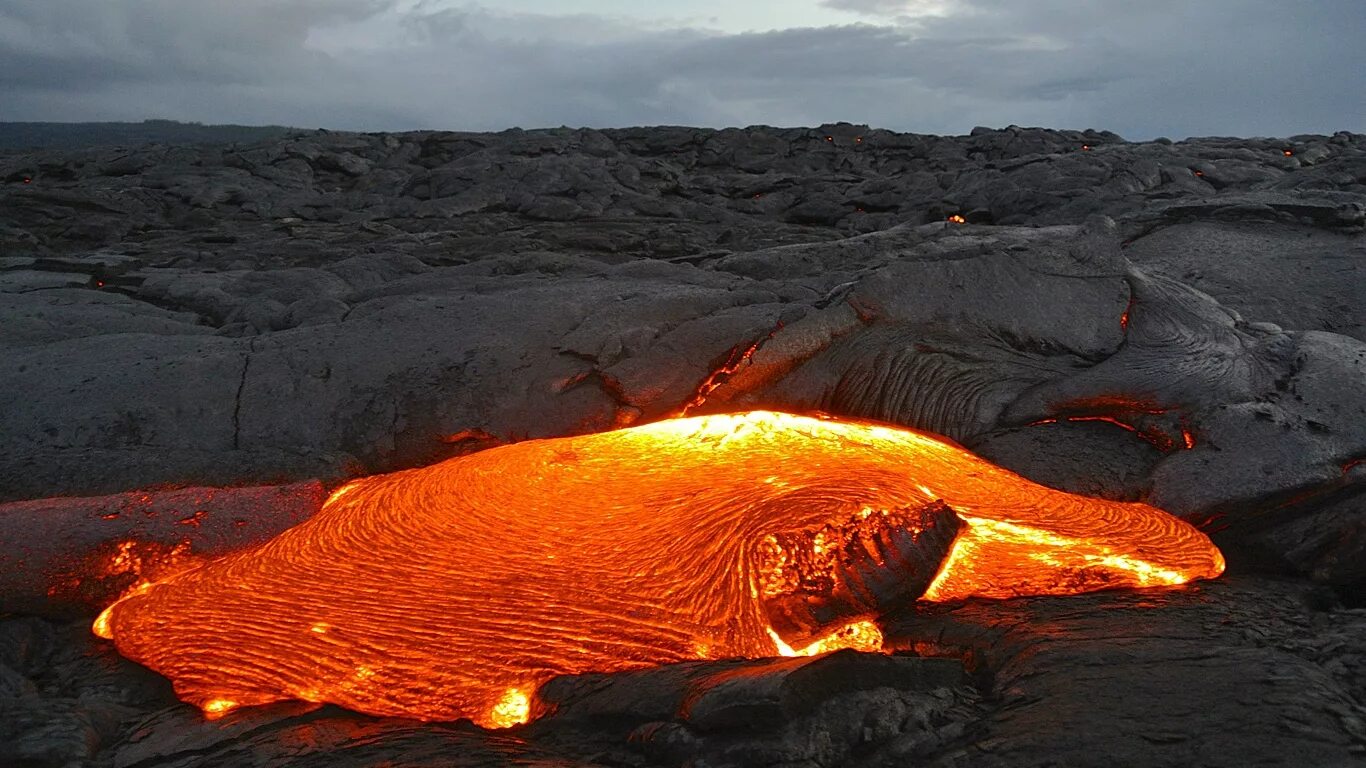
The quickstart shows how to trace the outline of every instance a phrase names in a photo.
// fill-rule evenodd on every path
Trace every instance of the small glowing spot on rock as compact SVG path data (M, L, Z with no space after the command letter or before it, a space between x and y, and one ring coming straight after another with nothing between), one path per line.
M1091 151L1092 147L1088 144L1085 144L1080 148L1084 151Z
M825 136L825 141L829 142L833 142L834 140L833 136Z
M528 696L523 690L516 688L510 688L488 714L487 723L489 727L498 728L506 728L528 722L530 710L530 700Z
M1181 431L1182 433L1183 444L1187 450L1195 448L1196 443L1194 435L1189 428L1183 427Z
M959 214L954 214L947 217L947 221L951 223L960 224L966 223L966 218Z
M1284 151L1283 149L1283 155L1287 157L1293 156L1294 152L1293 151L1289 149L1285 149Z

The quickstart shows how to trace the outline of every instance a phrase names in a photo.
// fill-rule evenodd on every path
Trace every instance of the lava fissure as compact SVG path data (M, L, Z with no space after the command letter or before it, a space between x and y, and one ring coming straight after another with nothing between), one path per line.
M240 449L240 420L242 399L245 389L252 356L252 348L254 340L250 340L248 350L244 355L241 376L235 393L232 417L233 433L233 449Z
M626 670L688 660L815 653L840 647L880 648L877 617L914 601L1068 593L1111 587L1168 585L1220 574L1223 557L1201 532L1154 507L1079 497L1039 486L933 436L901 428L761 411L668 420L616 431L499 446L427 467L357 480L335 491L317 515L263 544L159 581L109 607L95 625L125 655L171 678L179 696L211 713L284 699L330 702L372 714L506 726L539 715L537 688L555 675Z
M1163 453L1193 449L1196 444L1196 436L1187 414L1146 401L1111 396L1084 399L1065 403L1056 408L1058 415L1029 422L1027 426L1069 422L1105 422L1131 432Z
M710 373L699 384L693 396L679 411L678 416L687 416L690 411L705 404L708 397L729 378L741 369L766 342L774 338L785 325L780 322L766 334L745 347L737 346L731 349L725 362Z

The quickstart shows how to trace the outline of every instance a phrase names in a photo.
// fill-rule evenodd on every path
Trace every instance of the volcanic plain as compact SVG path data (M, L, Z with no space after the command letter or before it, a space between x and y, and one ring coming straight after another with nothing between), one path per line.
M1109 132L1007 127L942 138L840 123L811 128L655 128L367 134L299 130L254 144L150 145L0 152L0 755L3 766L785 766L1366 765L1366 134L1131 142ZM889 655L842 650L812 659L688 662L651 670L554 678L539 693L551 714L511 730L373 717L304 702L239 709L214 720L176 699L167 681L121 657L89 629L98 609L154 573L262 541L311 515L330 492L356 477L422 466L507 443L596 432L670 417L760 409L881 421L933 432L1034 481L1063 491L1155 505L1201 528L1229 563L1221 579L1173 588L907 606L879 620Z

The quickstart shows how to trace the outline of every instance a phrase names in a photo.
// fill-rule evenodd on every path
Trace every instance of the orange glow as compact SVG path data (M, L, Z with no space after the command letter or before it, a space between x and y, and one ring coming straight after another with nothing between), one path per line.
M92 632L98 637L108 640L113 640L113 633L110 624L110 615L112 614L113 604L103 610L97 617L92 626Z
M1293 151L1289 149L1285 149L1284 151L1283 149L1283 155L1287 157L1289 157L1293 156L1294 152Z
M135 539L126 539L102 547L54 578L48 590L48 596L58 599L78 600L82 594L103 595L107 601L110 596L124 597L147 588L151 584L175 573L197 567L207 561L206 557L193 552L189 541L181 541L173 545Z
M960 224L966 223L966 218L958 214L954 214L947 217L947 221L951 223Z
M1101 588L1169 585L1220 574L1223 557L1201 532L1153 507L1080 497L1041 487L931 435L888 426L760 411L675 419L594 435L528 441L489 449L424 468L356 480L334 493L317 515L264 544L169 577L111 606L94 626L126 656L171 678L179 696L211 713L291 698L334 703L363 712L435 720L469 718L486 727L506 727L537 716L536 688L554 675L625 670L687 660L817 653L842 647L880 648L879 615L913 601L1079 592Z
M224 715L239 705L234 701L223 699L214 699L204 703L202 708L206 716L210 719L215 719Z
M488 727L505 728L525 723L529 720L531 699L525 691L516 688L512 688L507 690L502 698L491 709L488 718Z
M500 442L497 437L482 429L476 428L472 428L462 430L458 432L438 438L442 443L452 444L473 443Z
M860 621L848 625L825 637L799 649L794 649L786 644L777 633L770 628L768 632L773 641L779 655L789 657L807 657L846 648L867 652L882 652L884 636L874 621Z
M1078 413L1029 422L1028 426L1060 423L1097 422L1107 423L1133 433L1159 450L1165 453L1182 448L1189 450L1196 446L1196 437L1183 416L1180 420L1180 443L1168 433L1162 424L1145 424L1138 426L1131 420L1142 420L1144 416L1161 416L1168 410L1135 401L1116 401L1105 398L1096 398L1083 403L1073 403L1074 407L1109 408L1120 415Z
M1070 526L1053 524L1045 527L961 514L967 525L923 599L933 602L946 602L975 597L1004 598L1042 594L1065 595L1121 586L1132 587L1170 586L1221 574L1225 563L1216 547L1191 527L1180 536L1164 537L1176 518L1159 519L1160 511L1147 507L1158 515L1137 515L1128 518L1124 547L1116 546L1116 540L1094 536L1096 520L1070 527L1080 535L1062 531ZM1105 525L1120 523L1123 518L1110 518Z
M1089 151L1093 148L1089 145L1085 144L1080 148L1084 151Z
M1194 433L1189 427L1183 424L1181 428L1182 441L1185 449L1189 450L1194 448L1196 444Z

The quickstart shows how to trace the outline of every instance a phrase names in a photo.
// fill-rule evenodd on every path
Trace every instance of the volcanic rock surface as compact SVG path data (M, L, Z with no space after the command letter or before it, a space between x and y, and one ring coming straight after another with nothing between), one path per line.
M904 764L999 765L1346 763L1363 757L1362 597L1366 576L1366 135L1130 143L1111 133L1010 128L957 137L918 136L838 123L813 129L634 129L385 134L305 132L258 144L0 153L0 502L7 545L24 519L24 542L52 541L43 564L76 542L92 551L208 511L206 537L231 517L274 531L303 514L291 503L280 521L258 511L264 488L414 467L511 440L591 432L678 414L770 408L880 419L945 434L989 459L1054 488L1156 504L1201 526L1225 549L1229 581L1180 592L971 604L896 624L908 648L938 644L968 666L964 681L930 687L832 687L811 707L783 710L773 680L742 696L763 722L740 734L695 722L663 692L648 727L608 702L578 721L565 711L513 734L369 719L328 709L273 708L209 722L171 700L163 683L114 658L78 624L14 617L0 627L0 763L365 765L399 756L409 764L492 763ZM211 510L176 496L155 525L115 501L146 488L225 486ZM17 577L0 608L54 616L72 605ZM675 667L645 686L690 691ZM182 525L192 551L200 526Z

